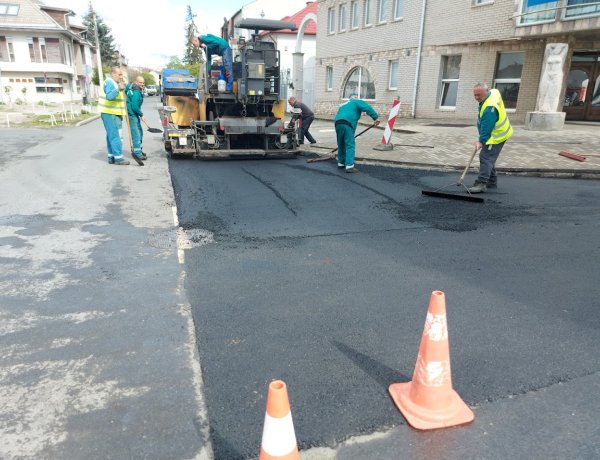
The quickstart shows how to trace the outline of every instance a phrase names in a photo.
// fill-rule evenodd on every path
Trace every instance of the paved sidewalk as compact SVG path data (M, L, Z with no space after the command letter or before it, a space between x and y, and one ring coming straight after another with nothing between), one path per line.
M588 178L600 178L600 124L583 124L567 123L563 130L555 132L530 131L519 125L514 125L514 134L504 147L496 166L499 173ZM393 151L380 151L373 148L380 143L383 133L382 129L372 129L357 138L357 162L368 161L386 162L413 167L440 168L462 170L467 163L477 138L477 131L474 120L451 121L442 119L409 119L397 118L391 142L394 146ZM335 134L332 121L321 119L312 124L311 131L319 143L311 147L305 146L304 149L320 154L325 154L336 147ZM562 150L581 155L588 155L583 163L558 155ZM358 133L368 126L370 119L364 116L356 132ZM474 172L478 170L479 162L476 156L471 167Z

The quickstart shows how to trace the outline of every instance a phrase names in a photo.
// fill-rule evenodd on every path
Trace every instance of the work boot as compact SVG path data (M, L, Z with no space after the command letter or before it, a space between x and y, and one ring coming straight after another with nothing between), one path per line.
M488 182L486 185L487 189L497 188L497 182Z
M128 165L131 163L127 160L123 159L119 160L115 160L114 164L117 165Z
M487 188L487 184L479 181L475 181L473 186L467 189L471 193L481 193L486 192Z
M141 155L137 156L139 159L143 160L147 160L147 156L146 155L142 153Z
M358 168L354 167L350 167L352 168L346 168L345 172L348 173L357 173L359 172Z
M110 164L114 164L115 162L115 160L113 156L109 156L108 159L108 163Z

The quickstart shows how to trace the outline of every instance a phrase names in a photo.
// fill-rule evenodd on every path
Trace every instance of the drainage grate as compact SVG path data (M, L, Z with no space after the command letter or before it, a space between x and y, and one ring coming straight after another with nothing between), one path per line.
M189 249L206 245L214 242L214 234L208 230L200 229L186 229L179 228L174 230L158 233L150 236L148 242L150 246L161 249L168 249L172 248L183 249Z

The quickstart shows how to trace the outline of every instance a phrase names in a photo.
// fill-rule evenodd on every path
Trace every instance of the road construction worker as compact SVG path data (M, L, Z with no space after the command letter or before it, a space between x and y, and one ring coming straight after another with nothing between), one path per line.
M225 69L226 83L226 91L233 91L233 74L232 51L227 41L211 34L207 34L192 38L192 44L197 47L205 48L207 57L208 64L210 65L211 57L214 53L222 57Z
M127 108L131 134L131 138L133 146L133 153L137 158L144 160L148 159L142 150L143 130L140 122L146 123L143 113L141 109L143 102L143 92L145 85L145 80L141 75L136 77L133 84L128 84L125 89Z
M289 105L293 108L301 109L301 124L299 136L299 144L303 144L305 136L311 145L317 142L313 137L309 131L310 126L314 120L314 112L305 104L299 101L295 97L291 96L288 100Z
M477 125L479 134L479 138L474 147L479 150L480 166L479 175L473 186L468 189L470 193L483 193L489 188L497 188L497 177L495 164L505 143L513 134L513 129L508 118L500 92L496 89L489 89L485 83L478 83L473 90L474 97L479 104L479 108Z
M345 173L354 173L359 171L354 165L355 153L355 132L358 121L361 117L363 112L368 114L374 121L375 126L379 125L378 114L369 104L360 99L358 99L356 95L352 95L348 101L342 104L339 108L335 118L335 127L338 149L338 169L345 169Z
M122 119L125 112L125 98L123 92L125 85L123 79L123 73L119 67L113 67L111 70L111 75L105 80L104 85L100 88L99 103L99 107L106 134L108 154L108 163L118 165L128 165L130 161L123 159L123 151L121 134L122 124Z

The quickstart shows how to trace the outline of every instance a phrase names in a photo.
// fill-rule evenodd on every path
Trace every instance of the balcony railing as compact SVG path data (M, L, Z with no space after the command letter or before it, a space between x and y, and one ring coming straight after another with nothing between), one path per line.
M558 10L563 12L560 19L565 20L571 20L600 15L600 1L592 0L523 0L521 14L515 15L510 19L517 18L519 25L529 25L552 22L556 20Z

